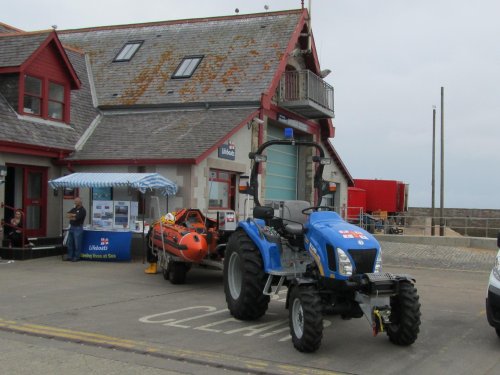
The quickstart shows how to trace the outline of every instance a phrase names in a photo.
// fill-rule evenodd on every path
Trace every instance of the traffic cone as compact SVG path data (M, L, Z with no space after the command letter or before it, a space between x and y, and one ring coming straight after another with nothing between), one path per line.
M157 272L157 263L150 263L149 267L143 271L147 274L156 274Z

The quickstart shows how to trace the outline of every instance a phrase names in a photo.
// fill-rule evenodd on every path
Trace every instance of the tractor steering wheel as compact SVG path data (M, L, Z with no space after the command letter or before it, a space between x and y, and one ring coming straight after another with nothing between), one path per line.
M331 207L327 206L310 206L312 207L308 207L302 210L302 213L306 215L310 215L312 211L313 212L316 212L322 210L320 209L324 209L326 211L331 211Z

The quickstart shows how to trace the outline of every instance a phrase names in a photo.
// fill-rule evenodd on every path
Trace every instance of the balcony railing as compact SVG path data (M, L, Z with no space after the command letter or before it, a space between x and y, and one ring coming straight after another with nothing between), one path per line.
M334 117L334 88L309 70L302 71L290 71L283 73L278 90L278 101L279 105L292 111L311 119L330 118Z

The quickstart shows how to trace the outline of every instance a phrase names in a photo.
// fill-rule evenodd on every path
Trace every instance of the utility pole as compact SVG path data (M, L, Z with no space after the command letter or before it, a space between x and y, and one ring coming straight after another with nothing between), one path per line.
M432 183L431 181L432 189L432 194L431 215L432 213L431 222L431 236L435 236L435 180L435 153L436 119L436 108L437 107L433 106L433 122L432 145Z
M444 87L441 87L441 164L440 187L440 236L444 236L445 223L444 220Z

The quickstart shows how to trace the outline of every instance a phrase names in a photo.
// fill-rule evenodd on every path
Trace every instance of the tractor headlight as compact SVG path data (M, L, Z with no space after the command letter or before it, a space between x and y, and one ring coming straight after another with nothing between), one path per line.
M351 262L349 258L343 250L339 248L337 248L338 262L338 267L340 274L344 275L345 276L351 276L352 274L353 267Z
M382 272L382 250L380 249L377 256L375 263L375 265L374 272L377 273Z

